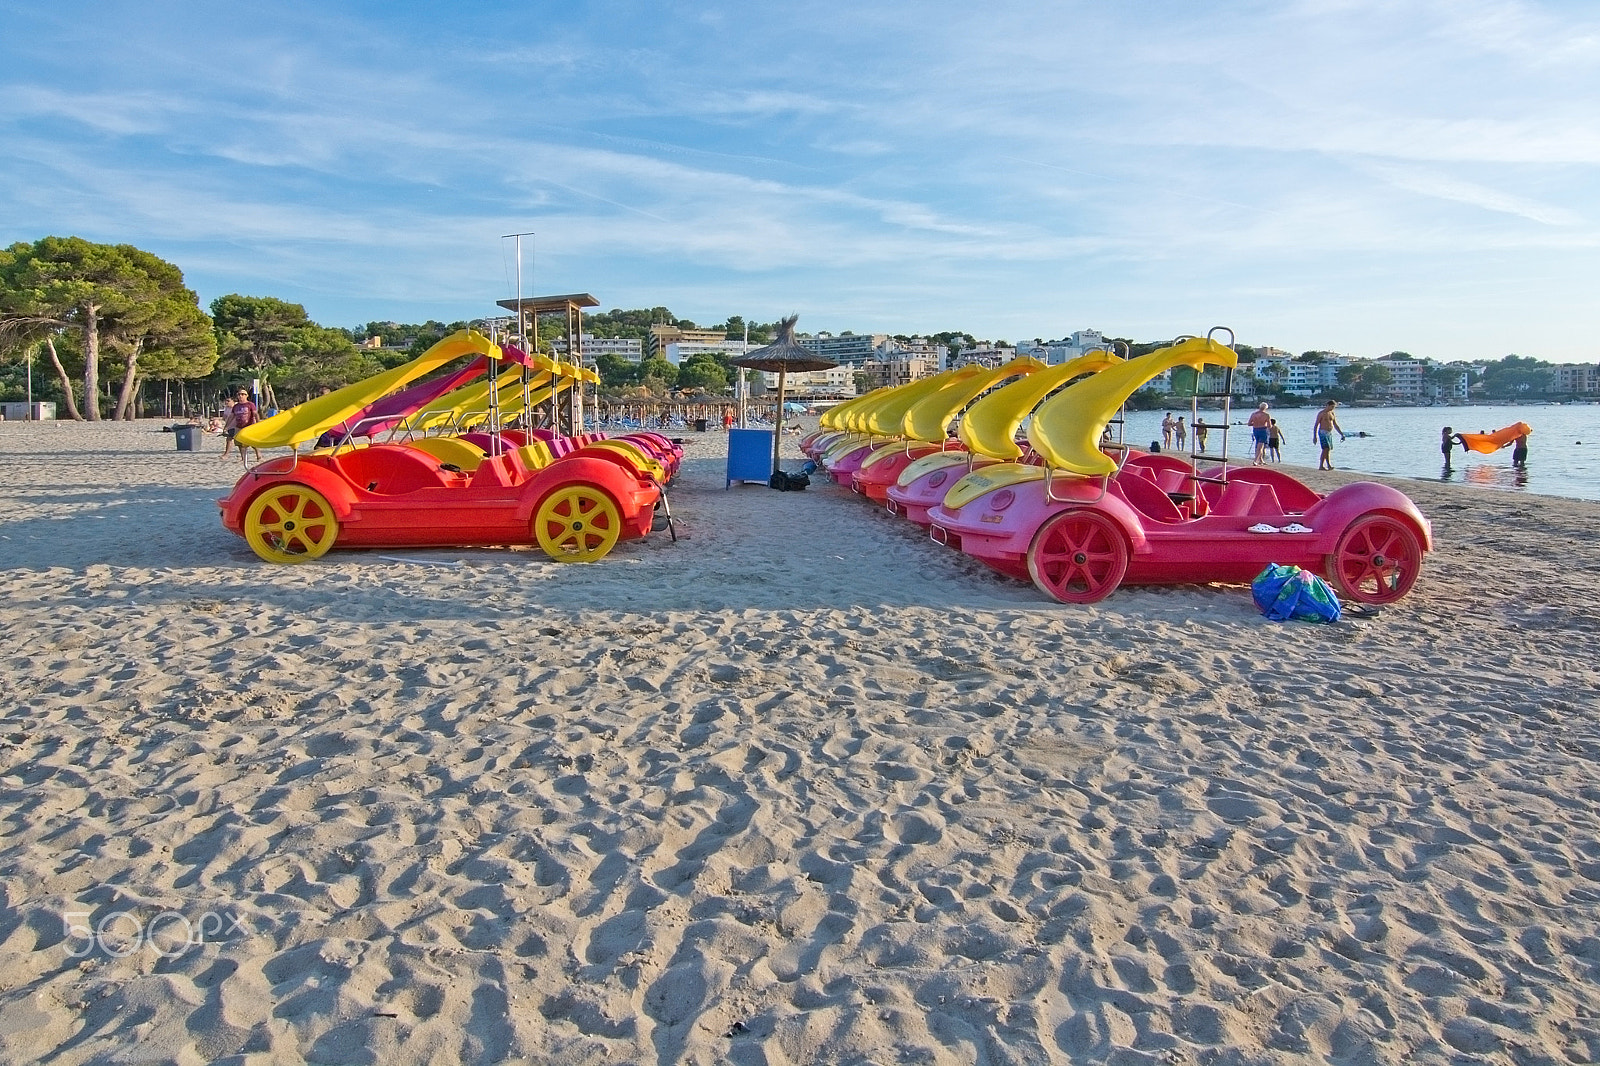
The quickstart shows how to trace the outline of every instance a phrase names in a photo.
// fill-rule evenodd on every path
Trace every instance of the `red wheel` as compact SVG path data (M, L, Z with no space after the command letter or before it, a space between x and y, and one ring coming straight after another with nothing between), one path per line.
M1375 514L1358 519L1342 535L1329 562L1330 575L1339 592L1351 599L1368 604L1384 604L1396 601L1411 589L1420 571L1423 553L1419 539L1409 525L1389 515Z
M1036 535L1028 553L1028 571L1036 587L1060 602L1088 604L1101 601L1119 586L1126 574L1130 555L1128 544L1119 526L1111 519L1096 511L1080 509L1065 512L1048 521Z

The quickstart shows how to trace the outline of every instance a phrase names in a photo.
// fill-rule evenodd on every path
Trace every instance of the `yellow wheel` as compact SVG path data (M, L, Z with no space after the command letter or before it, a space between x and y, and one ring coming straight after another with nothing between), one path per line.
M534 531L538 544L551 559L563 562L590 562L603 558L613 548L620 536L622 521L619 508L607 494L595 487L587 485L569 485L555 490L541 502L534 520Z
M340 529L332 507L321 494L298 484L283 483L267 488L251 502L244 519L245 540L258 556L267 562L290 564L307 562L323 556L335 543Z

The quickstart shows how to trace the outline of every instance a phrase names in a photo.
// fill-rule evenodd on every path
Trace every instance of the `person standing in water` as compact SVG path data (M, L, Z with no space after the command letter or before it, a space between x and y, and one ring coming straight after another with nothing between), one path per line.
M1272 462L1281 464L1282 460L1281 453L1281 432L1276 419L1271 419L1269 426L1269 436L1266 457Z
M1251 429L1254 446L1253 465L1263 465L1265 453L1269 442L1269 428L1272 421L1268 413L1268 404L1264 402L1259 404L1258 409L1249 416L1247 423Z
M1313 439L1320 445L1321 451L1318 470L1332 470L1331 453L1333 445L1332 434L1338 432L1342 442L1346 437L1335 416L1336 401L1330 399L1316 417L1313 429Z
M1441 439L1441 450L1444 461L1444 469L1448 474L1453 468L1452 457L1454 448L1460 439L1451 426L1447 426L1442 428Z
M1514 466L1519 467L1525 466L1528 454L1528 438L1526 433L1517 436L1513 446L1512 461Z
M1176 447L1181 451L1187 446L1187 429L1184 419L1181 415L1177 420L1174 429L1174 436Z

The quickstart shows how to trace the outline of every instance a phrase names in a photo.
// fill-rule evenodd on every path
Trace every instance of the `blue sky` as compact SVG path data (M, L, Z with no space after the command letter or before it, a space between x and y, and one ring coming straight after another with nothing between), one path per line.
M143 246L179 264L204 303L229 291L294 299L325 324L482 317L515 289L509 232L536 231L525 256L525 292L592 291L606 308L664 305L700 322L801 313L801 328L912 333L956 329L1013 341L1089 328L1150 340L1230 324L1243 342L1377 355L1396 349L1442 359L1532 355L1560 362L1600 360L1600 6L1586 0L1289 0L1285 2L829 3L382 3L132 4L0 0L0 240L67 234Z

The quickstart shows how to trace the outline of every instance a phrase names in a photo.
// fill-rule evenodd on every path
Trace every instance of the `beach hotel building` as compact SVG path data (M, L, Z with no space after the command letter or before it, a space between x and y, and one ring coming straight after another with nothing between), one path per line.
M608 354L620 357L635 364L641 363L643 343L637 338L623 338L597 337L591 334L582 334L580 348L587 363L593 363L600 355ZM565 354L566 343L564 338L557 338L552 345L557 352Z
M1557 393L1585 396L1592 396L1600 394L1600 365L1592 364L1568 365L1554 366L1553 384Z
M1241 395L1252 392L1281 390L1295 395L1309 397L1319 394L1338 385L1338 371L1352 362L1349 358L1333 353L1324 353L1322 362L1300 361L1286 351L1268 347L1257 349L1261 354L1250 364L1241 363L1241 369L1248 368L1250 375L1237 374L1235 392Z
M1432 365L1427 361L1415 359L1381 359L1375 361L1376 365L1384 367L1390 371L1391 381L1387 388L1388 398L1402 403L1414 404L1433 400L1433 391L1427 375Z
M728 338L725 329L682 328L668 324L650 325L649 343L645 353L647 358L661 357L670 359L666 350L669 345L704 345L710 347L682 352L684 357L699 350L725 351ZM738 343L742 347L742 337Z
M821 399L842 400L856 396L855 376L862 368L854 366L842 365L819 371L792 372L787 374L785 385L788 394L799 400L815 400ZM778 384L778 374L771 372L763 372L762 379L767 392L775 392Z
M648 358L662 357L675 366L699 354L723 354L736 357L745 353L746 345L742 337L733 339L722 329L691 329L659 324L650 326ZM752 342L751 348L760 347Z
M815 335L799 335L796 339L802 347L824 359L829 359L842 365L859 365L875 358L881 349L890 345L891 339L888 335L878 334L866 335L847 333L836 336L826 332L821 332Z

